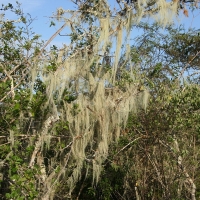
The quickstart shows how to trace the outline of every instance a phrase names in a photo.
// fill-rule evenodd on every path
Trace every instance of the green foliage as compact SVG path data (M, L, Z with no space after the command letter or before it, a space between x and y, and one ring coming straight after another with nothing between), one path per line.
M30 25L33 21L29 15L24 15L18 4L14 7L12 4L2 5L1 11L12 11L16 16L16 20L0 20L0 114L0 199L14 199L18 200L35 199L92 199L96 200L123 199L190 199L193 193L198 199L200 195L199 147L200 141L200 98L199 77L197 73L193 76L183 77L188 69L199 70L199 45L198 30L175 29L171 26L166 27L166 33L162 33L158 24L149 25L140 22L137 26L144 32L137 39L129 54L120 58L120 49L115 56L111 55L112 48L110 38L116 34L117 49L121 48L119 35L123 32L122 27L127 23L130 27L126 27L128 34L133 22L130 11L133 7L138 15L133 15L138 21L141 17L139 11L143 5L136 5L136 1L118 2L121 11L115 10L113 16L118 16L111 23L108 19L111 11L109 6L104 1L77 1L78 12L76 17L80 20L69 21L71 31L70 35L71 45L68 51L66 46L61 50L53 44L48 52L40 40L40 36L31 31ZM148 106L142 109L143 98L139 98L148 90L151 95ZM60 9L57 14L60 20L64 15L65 11ZM69 76L64 73L64 66L70 71ZM148 3L143 12L149 11L150 7ZM50 26L55 26L55 22L51 21ZM72 71L74 66L80 71ZM103 27L98 27L98 22ZM70 58L70 63L65 61ZM133 112L134 108L139 112ZM125 9L121 8L124 3Z
M35 188L36 183L35 178L35 174L39 173L37 168L33 169L28 169L26 164L24 163L24 159L22 158L27 157L28 159L28 155L24 153L25 154L22 153L20 158L19 156L21 152L19 152L12 156L11 155L8 161L9 165L9 176L11 184L10 187L10 192L8 193L6 193L6 198L9 199L15 199L19 200L28 199L34 199L38 196L38 192L36 186Z

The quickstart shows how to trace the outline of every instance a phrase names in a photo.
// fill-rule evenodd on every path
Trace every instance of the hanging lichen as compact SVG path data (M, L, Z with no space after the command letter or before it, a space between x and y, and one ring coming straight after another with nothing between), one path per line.
M127 16L115 10L112 12L108 4L105 0L91 1L80 4L78 10L73 12L59 9L58 16L59 20L64 17L64 13L72 13L70 19L65 19L69 25L72 31L71 38L72 43L62 49L58 53L56 60L56 70L47 72L46 67L52 58L46 57L43 58L43 63L32 70L32 81L33 83L37 75L46 83L46 92L48 97L47 106L52 109L52 115L57 116L63 121L68 121L69 133L72 140L69 146L70 150L66 156L65 162L59 166L60 172L58 173L52 172L51 176L52 180L45 181L44 199L53 198L56 186L60 179L64 177L67 181L69 188L69 195L73 190L77 182L81 177L81 172L85 161L90 162L93 168L93 183L98 182L102 169L102 165L107 158L109 146L113 141L117 141L120 135L120 130L125 127L130 112L142 107L146 111L149 95L146 89L138 94L138 79L132 69L131 63L129 59L130 50L129 41L124 39L123 35L128 38L133 23L139 21L143 16L156 14L156 18L165 25L172 20L172 14L176 15L177 6L176 2L168 3L164 0L159 0L150 6L151 1L142 0L133 5L124 4ZM131 81L123 84L123 88L120 88L117 84L116 75L120 68L124 67L127 62L129 65ZM64 91L75 94L77 98L72 102L67 102L62 99ZM122 44L127 46L127 52L125 53L124 64L120 63L121 48ZM66 167L69 162L73 163L72 173L67 173L68 167ZM113 45L109 49L115 49L115 53L109 54L108 47L112 41ZM87 158L87 151L93 152L92 158ZM152 9L152 12L147 10ZM59 103L62 102L62 107Z

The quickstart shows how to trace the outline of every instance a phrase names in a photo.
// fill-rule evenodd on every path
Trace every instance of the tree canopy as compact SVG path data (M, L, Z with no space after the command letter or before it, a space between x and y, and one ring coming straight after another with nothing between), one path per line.
M183 29L176 29L170 24L181 10L188 16L187 4L194 8L198 6L197 1L176 1L168 2L164 0L152 1L117 1L117 9L104 0L89 1L74 1L77 10L66 10L60 7L52 18L51 27L58 21L63 21L63 26L45 43L41 41L40 37L30 29L34 19L24 14L18 2L15 7L11 4L3 5L1 9L4 13L0 21L0 100L1 115L0 120L0 144L1 156L0 165L1 199L138 199L196 199L199 195L199 171L198 167L199 157L199 94L199 30L191 30L187 32ZM64 44L62 49L50 43L67 25L71 31L64 36L70 38L70 44ZM135 39L134 43L130 44L131 32L135 28L139 28L144 33ZM9 11L15 13L18 20L5 20L4 15ZM150 17L154 18L157 22L152 25L141 20ZM161 25L165 27L165 34L161 30ZM45 48L50 44L50 49Z

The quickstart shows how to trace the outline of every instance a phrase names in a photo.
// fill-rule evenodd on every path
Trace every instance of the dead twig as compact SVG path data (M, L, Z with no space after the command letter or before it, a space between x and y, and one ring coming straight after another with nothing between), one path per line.
M130 142L117 152L114 156L116 156L117 155L129 146L134 142L144 137L141 136L135 139Z

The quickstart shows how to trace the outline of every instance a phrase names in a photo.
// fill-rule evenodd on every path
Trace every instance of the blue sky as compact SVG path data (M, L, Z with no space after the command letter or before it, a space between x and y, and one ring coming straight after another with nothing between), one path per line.
M42 39L46 40L50 38L55 32L58 28L62 26L64 24L61 22L57 23L57 27L49 27L51 19L49 17L53 15L54 12L56 12L57 8L63 7L61 8L66 9L74 9L75 7L70 0L22 0L18 0L22 5L22 6L24 13L30 13L32 17L32 18L36 18L32 25L33 29L37 34L42 35ZM200 8L193 13L190 12L188 18L186 17L182 14L180 14L179 19L180 20L176 20L176 22L177 26L181 24L181 23L185 25L185 27L192 27L199 28L200 30ZM68 43L68 38L66 37L61 37L59 36L54 39L53 43L56 44ZM13 4L14 6L16 1L17 0L1 0L1 3L7 4L8 2ZM115 1L112 0L113 4L111 5L115 5Z
M42 35L42 39L47 40L55 33L57 29L63 25L63 22L58 22L56 27L51 27L50 29L50 25L51 19L48 17L50 17L55 13L58 8L62 7L65 9L73 9L74 7L70 0L31 0L18 0L18 2L22 4L21 7L23 9L24 13L29 13L34 19L34 21L32 25L33 29L33 31L37 34ZM58 37L60 36L56 37L53 43L58 44L65 43L66 37ZM1 4L7 5L5 4L11 3L14 7L16 0L1 0ZM11 19L14 17L11 15L7 16L5 17Z

